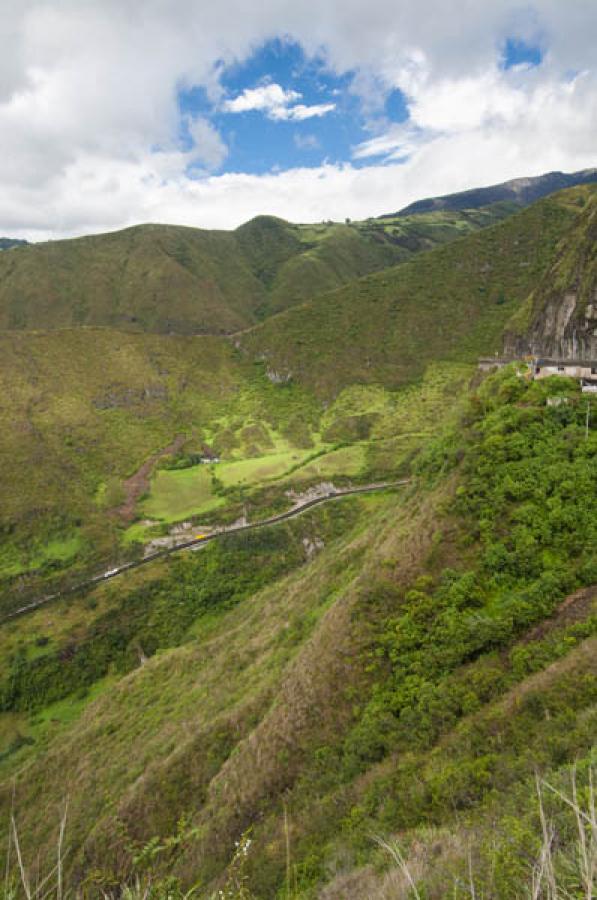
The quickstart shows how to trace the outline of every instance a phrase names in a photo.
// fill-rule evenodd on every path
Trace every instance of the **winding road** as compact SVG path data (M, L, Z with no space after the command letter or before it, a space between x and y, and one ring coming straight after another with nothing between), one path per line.
M253 523L226 528L200 538L195 538L172 547L163 549L147 555L143 559L135 560L107 570L81 583L35 600L11 612L0 621L5 622L38 608L54 600L66 597L111 579L127 571L150 563L180 551L195 548L229 535L273 525L295 517L317 505L351 495L368 493L389 489L407 484L411 481L410 477L401 480L330 491L326 494L300 504L285 512Z

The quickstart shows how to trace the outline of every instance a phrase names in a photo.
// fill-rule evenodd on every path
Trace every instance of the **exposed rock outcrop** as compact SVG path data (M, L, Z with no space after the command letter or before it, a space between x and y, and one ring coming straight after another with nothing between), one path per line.
M507 355L522 355L530 353L542 356L576 359L593 359L597 357L597 193L589 197L586 207L568 238L563 241L556 261L528 300L526 309L514 317L506 334L504 348Z

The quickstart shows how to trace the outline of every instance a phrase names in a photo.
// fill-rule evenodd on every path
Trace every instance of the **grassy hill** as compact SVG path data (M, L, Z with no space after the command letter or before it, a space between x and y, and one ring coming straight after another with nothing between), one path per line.
M89 327L33 332L26 329L0 334L0 445L3 450L0 573L4 605L20 605L22 597L69 573L72 578L133 552L132 542L158 536L170 524L193 515L211 519L241 514L246 505L254 516L285 503L284 492L328 477L372 480L400 471L406 459L436 429L474 368L478 355L500 349L503 329L556 256L558 243L575 222L584 221L593 190L581 187L547 199L521 213L396 266L300 304L235 337L159 335ZM272 219L256 219L237 232L254 281L279 286L282 274L314 263L315 271L333 245L337 262L341 239L347 250L368 226L304 226L305 233ZM218 475L197 464L195 458L207 444L223 458ZM151 478L162 454L177 441L176 458ZM296 255L298 237L317 248Z
M200 433L205 423L235 397L243 380L230 345L211 337L194 338L136 335L97 329L81 329L61 332L5 334L1 336L0 409L2 457L0 526L3 537L0 554L0 574L12 584L25 572L36 571L50 578L54 571L81 559L87 564L118 552L117 521L113 510L124 501L123 481L137 471L147 458L171 444L178 434Z
M240 344L249 355L265 360L269 369L284 378L292 378L322 396L331 397L350 383L380 383L391 387L417 380L428 365L439 360L472 362L480 355L501 351L503 330L511 316L518 310L557 256L559 242L563 240L595 193L595 187L574 188L549 197L495 225L413 259L409 262L360 279L272 318L238 338Z
M184 518L200 524L263 517L315 484L369 482L411 474L408 487L329 503L278 526L226 537L0 623L0 806L15 822L5 880L9 897L22 896L14 860L15 833L29 875L51 871L68 790L63 878L83 896L171 897L322 898L409 896L400 859L407 856L421 898L484 896L516 900L526 891L542 851L542 822L536 799L535 773L562 792L576 763L576 802L588 803L596 718L597 432L577 383L560 378L530 383L512 367L482 379L476 356L500 350L505 328L527 337L575 289L575 310L584 312L594 289L595 187L581 186L544 199L512 216L510 204L464 213L442 211L380 221L300 226L261 216L231 234L158 226L14 250L0 256L0 496L0 617L49 589L129 558ZM554 819L553 876L572 897L581 881L573 810L551 793L542 810Z
M421 897L470 897L470 876L479 895L518 898L541 851L541 830L534 792L535 771L566 792L567 768L576 760L580 797L586 796L597 695L595 627L596 538L595 429L584 439L584 406L576 384L559 379L528 384L509 370L487 379L471 396L460 421L430 444L415 465L417 483L405 493L342 501L287 525L213 546L133 576L125 584L102 586L85 598L42 610L1 630L4 805L14 811L25 865L49 870L67 785L66 877L90 898L124 880L153 884L153 898L165 896L164 878L174 876L203 899L217 889L254 898L382 896L399 877L371 836L395 837L411 864ZM549 798L545 814L558 817L557 878L570 890L579 878L573 840L574 821ZM569 400L558 407L545 404L554 393ZM318 540L318 554L304 548Z
M19 247L0 257L0 330L44 330L86 325L160 333L226 333L241 330L271 314L363 275L411 258L415 254L489 224L509 213L507 206L466 213L438 213L406 219L344 224L294 225L273 217L260 216L230 233L164 225L144 225L113 233Z
M2 427L0 590L0 609L22 605L24 596L43 594L46 585L67 575L74 581L135 552L134 542L158 536L174 521L201 516L202 520L234 518L246 510L254 519L289 503L285 490L301 490L328 478L371 480L399 471L404 459L428 436L445 414L446 405L471 375L470 367L440 367L414 387L399 393L381 388L351 387L325 408L315 395L296 384L275 383L268 378L263 364L250 362L227 340L216 337L129 334L108 329L81 328L47 333L21 333L0 336L0 420ZM197 460L207 445L222 458L217 467L202 466Z

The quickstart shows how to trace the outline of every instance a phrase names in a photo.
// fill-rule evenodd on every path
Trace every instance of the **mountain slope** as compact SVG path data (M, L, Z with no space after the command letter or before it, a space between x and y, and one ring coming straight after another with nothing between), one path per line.
M19 247L0 256L0 330L43 330L85 325L162 333L229 333L244 329L266 317L361 276L407 260L419 253L501 220L513 210L506 203L489 209L463 213L437 212L421 216L341 224L294 225L270 216L259 216L232 232L212 231L165 225L143 225L113 233Z
M86 599L42 611L2 632L1 696L8 726L20 734L2 760L6 777L1 803L15 810L25 860L53 860L59 812L69 787L68 880L96 891L120 880L178 875L185 886L199 883L202 897L237 880L257 898L275 897L288 889L288 858L295 897L319 897L326 881L338 879L336 896L365 896L364 890L342 891L341 879L356 865L376 861L373 834L399 832L403 840L433 845L424 873L436 886L431 896L443 897L466 872L469 847L482 858L483 838L500 838L492 828L531 790L536 766L551 774L576 760L588 760L594 734L597 687L594 590L578 590L595 582L595 430L584 440L584 409L577 385L559 382L570 402L557 408L545 405L554 387L546 382L528 384L507 370L492 377L475 392L458 426L431 443L416 466L417 486L406 494L344 502L285 526L163 563L119 588L102 586ZM496 854L479 876L504 878L501 898L519 897L513 855ZM436 829L459 833L469 825L469 836L434 867L441 845ZM510 823L505 832L523 864L529 857L529 843ZM250 828L251 845L239 874L236 848ZM305 540L320 542L317 555L305 554Z
M506 352L513 355L530 353L551 357L586 359L597 360L597 194L592 194L574 229L561 241L555 260L525 304L508 325L505 346Z
M205 443L216 447L228 463L239 462L252 477L252 460L261 456L265 480L300 465L309 454L331 454L304 472L314 480L319 472L342 476L341 458L332 453L337 442L348 442L345 476L369 473L369 481L386 477L435 424L451 390L456 392L478 355L500 350L502 332L553 259L558 241L583 213L579 203L592 194L588 187L552 197L496 225L275 315L254 329L234 337L157 335L81 327L43 333L24 330L0 334L0 446L4 461L0 476L2 545L0 551L0 578L4 602L14 605L17 597L69 571L72 578L132 551L121 545L123 523L115 513L121 503L128 502L129 515L172 522L190 515L200 496L214 508L250 502L248 482L228 489L192 468L176 477L161 473L163 503L154 493L145 515L137 494L128 496L128 480L177 440L195 457ZM254 220L240 236L251 249L250 264L263 280L306 265L311 251L295 256L297 231L273 221ZM320 274L328 253L337 264L342 240L348 261L355 230L346 225L308 237L319 248L314 267ZM264 265L270 257L275 261L268 273ZM432 409L432 422L422 411Z
M26 246L28 242L24 240L15 239L3 237L4 238L0 238L0 250L5 250L12 249L18 247Z
M292 378L325 397L335 396L342 387L355 382L380 383L393 387L418 379L427 365L440 359L466 361L501 350L503 329L514 312L518 310L555 257L559 242L576 222L586 202L596 190L589 186L570 189L545 199L498 224L417 257L407 263L361 279L272 318L238 338L238 344L249 354L264 360L279 377Z
M250 381L251 373L241 367L229 343L210 336L190 337L118 333L109 329L83 329L46 333L12 333L0 335L0 444L3 462L0 474L0 595L2 603L15 602L25 587L20 580L30 570L49 578L62 567L74 566L73 575L80 580L82 569L118 554L118 518L110 507L122 502L123 480L133 475L149 457L170 445L179 434L200 435L207 423L233 405L238 405L242 387ZM247 412L259 403L258 399L244 407ZM113 499L102 493L112 485Z
M550 194L569 187L597 182L597 169L588 169L573 173L552 172L539 176L514 179L501 184L482 188L473 189L453 194L421 200L407 206L395 215L406 216L440 210L459 210L472 209L496 203L508 202L521 206L526 206Z
M271 217L259 217L234 232L210 231L175 226L145 225L114 233L28 246L0 256L0 330L51 329L88 325L164 333L226 333L247 327L267 313L271 305L282 308L324 289L399 260L406 253L390 243L380 244L343 225L326 229L313 240L305 240L300 228Z

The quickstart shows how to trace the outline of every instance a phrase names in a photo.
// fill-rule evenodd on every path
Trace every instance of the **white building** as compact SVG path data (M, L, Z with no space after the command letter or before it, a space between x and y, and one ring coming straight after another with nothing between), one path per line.
M537 379L553 375L557 375L597 382L597 361L570 360L566 360L543 358L538 358L534 360L534 377Z
M536 358L533 364L533 377L537 379L557 375L574 378L580 380L582 393L597 393L597 361L591 360L573 360L542 358Z

